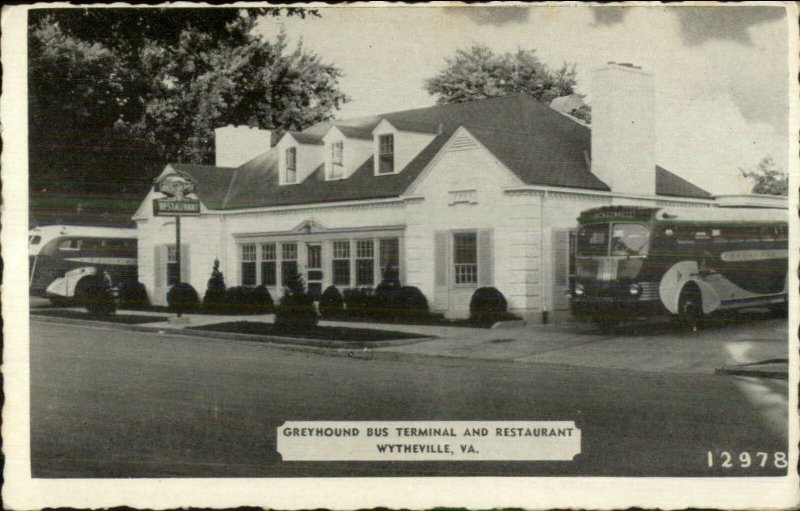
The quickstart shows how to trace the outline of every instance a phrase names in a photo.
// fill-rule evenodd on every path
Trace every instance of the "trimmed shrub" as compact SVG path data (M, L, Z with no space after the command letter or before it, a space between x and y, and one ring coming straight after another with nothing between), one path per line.
M319 301L319 311L322 316L328 318L334 318L341 317L344 313L344 300L342 295L338 289L334 286L328 286L322 294Z
M122 284L119 289L119 302L120 308L131 309L145 309L150 305L145 286L141 283L137 281L131 281Z
M101 317L113 314L117 308L117 292L104 277L103 275L91 275L81 279L79 282L81 286L80 300L82 305L86 308L89 315Z
M395 293L395 301L393 307L396 317L406 319L422 319L430 316L428 303L426 298L419 288L412 286L401 286Z
M274 301L268 289L265 285L258 285L253 290L253 299L255 306L256 313L261 314L269 314L275 312L275 306Z
M203 307L210 311L226 312L226 288L223 273L219 271L219 260L215 259L211 277L208 281L207 285L207 289L203 299Z
M493 287L480 287L473 294L470 303L470 320L477 323L484 324L488 324L503 320L509 319L515 317L507 312L508 306L507 301L502 293L497 289Z
M304 281L301 274L296 274L289 279L283 296L276 310L275 323L276 327L291 331L300 331L313 328L317 325L318 320L318 316L314 306L314 299L306 290Z
M170 310L179 314L193 312L199 307L199 297L195 289L188 283L181 282L171 287L167 294L167 301Z
M355 318L370 318L374 315L377 308L376 299L372 288L353 288L345 291L344 295L344 299L346 310L346 314Z

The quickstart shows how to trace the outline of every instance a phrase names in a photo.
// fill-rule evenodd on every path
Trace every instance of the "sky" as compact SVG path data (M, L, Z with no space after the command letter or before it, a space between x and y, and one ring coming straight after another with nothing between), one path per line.
M335 116L340 119L433 105L436 100L424 90L424 81L442 69L456 50L478 42L500 53L522 48L536 50L539 59L554 68L564 63L576 64L578 89L591 104L591 69L610 61L635 63L654 75L656 94L657 163L715 194L748 193L751 184L740 176L739 168L753 168L768 154L785 170L789 159L788 96L788 26L784 8L771 6L619 7L566 5L538 6L453 7L429 6L393 7L343 7L319 8L321 18L269 18L262 21L257 30L270 39L283 29L292 44L302 40L303 47L342 69L341 88L351 99Z

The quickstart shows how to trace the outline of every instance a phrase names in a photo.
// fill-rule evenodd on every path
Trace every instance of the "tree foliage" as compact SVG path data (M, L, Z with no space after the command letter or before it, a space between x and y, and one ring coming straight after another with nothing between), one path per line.
M557 97L572 94L576 83L576 73L574 65L565 64L554 70L538 60L534 50L521 49L499 55L486 46L478 44L457 50L455 56L446 60L446 67L435 76L425 81L425 87L428 93L437 97L437 104L461 103L474 100L520 93L526 93L546 103Z
M771 156L765 156L754 169L739 169L743 176L752 180L753 184L752 193L756 194L786 196L788 195L789 177L787 173L777 167Z
M243 124L277 131L300 129L329 118L347 99L339 88L340 70L299 45L291 49L283 35L269 42L252 31L261 16L318 14L298 8L222 9L85 9L31 10L29 21L29 91L31 190L45 189L142 193L167 162L213 163L213 128L229 124Z

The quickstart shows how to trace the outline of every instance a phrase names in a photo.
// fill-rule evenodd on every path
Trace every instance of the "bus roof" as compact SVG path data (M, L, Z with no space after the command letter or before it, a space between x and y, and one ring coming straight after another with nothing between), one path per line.
M52 239L53 237L64 236L105 237L134 239L138 236L135 228L101 227L86 226L54 225L34 227L29 231L29 235L38 235Z
M708 208L661 210L656 214L656 219L660 222L693 223L751 223L788 224L788 211L775 209L738 207L740 208Z
M788 210L748 207L727 208L723 207L695 208L661 208L634 206L604 206L583 211L578 219L579 223L634 221L646 222L653 220L662 223L692 223L696 224L717 223L784 224L788 223Z
M29 256L37 256L45 245L56 238L65 237L98 238L129 239L137 240L137 232L135 228L94 227L90 226L49 225L45 226L35 227L29 230L29 241L28 248ZM32 236L39 236L40 238L35 244L31 244Z

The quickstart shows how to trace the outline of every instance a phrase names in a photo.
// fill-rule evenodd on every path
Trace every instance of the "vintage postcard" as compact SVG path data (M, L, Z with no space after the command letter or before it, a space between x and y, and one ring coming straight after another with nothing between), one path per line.
M798 478L798 9L796 3L516 3L432 3L95 5L41 4L2 9L2 172L4 505L13 510L65 507L341 509L373 508L643 508L790 509L800 505Z

